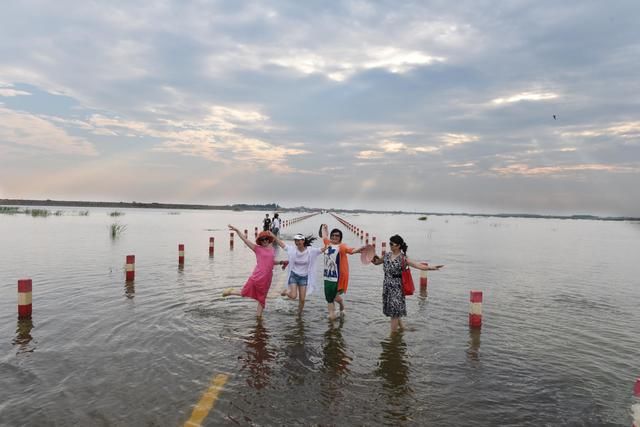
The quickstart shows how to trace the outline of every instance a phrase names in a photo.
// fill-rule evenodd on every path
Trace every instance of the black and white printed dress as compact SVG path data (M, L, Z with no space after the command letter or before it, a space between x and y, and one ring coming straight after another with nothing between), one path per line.
M383 312L386 317L402 317L406 316L406 302L404 294L402 290L401 273L401 267L403 256L402 254L393 260L391 258L391 252L387 252L384 256L383 261L384 276L383 287Z

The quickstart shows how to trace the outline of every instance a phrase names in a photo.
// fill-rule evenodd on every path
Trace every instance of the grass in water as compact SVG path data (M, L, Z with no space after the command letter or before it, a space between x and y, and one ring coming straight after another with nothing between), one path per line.
M109 213L109 216L113 217L117 217L125 215L123 214L125 213L118 211L113 211Z
M24 213L33 217L47 217L52 214L49 210L45 209L25 209Z
M0 214L13 214L20 213L20 211L18 207L12 207L0 206Z
M418 220L423 221L427 220L427 217L425 216L421 216L423 217L419 217Z
M117 238L126 230L127 226L122 224L116 223L114 223L110 225L110 234L112 239L116 239Z
M89 216L89 211L87 210L83 211L79 211L79 216Z

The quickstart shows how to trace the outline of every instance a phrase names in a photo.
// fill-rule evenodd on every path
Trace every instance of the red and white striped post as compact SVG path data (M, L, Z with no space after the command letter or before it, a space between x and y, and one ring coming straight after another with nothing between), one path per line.
M420 281L419 281L421 293L422 291L426 292L428 284L428 281L427 270L421 270L420 273Z
M640 427L640 377L636 379L634 390L634 399L635 403L631 406L633 421L633 427Z
M374 246L374 250L376 246L376 238L374 235L372 238L372 245Z
M383 241L381 244L382 257L383 256L384 256L386 252L386 242Z
M469 327L474 328L481 328L482 324L482 312L483 292L481 291L472 290L470 293L469 320Z
M178 261L179 265L183 265L184 263L184 244L179 244L178 247Z
M234 233L232 232L230 232L230 249L233 250L234 244Z
M32 315L32 279L19 279L18 282L18 317L21 319L30 319Z
M369 243L369 234L367 231L366 235L365 244L368 245Z
M254 227L254 238L257 238L258 232L258 227Z
M214 255L214 249L215 239L214 237L210 237L209 242L209 255L212 256Z
M244 229L244 234L245 238L248 238L248 230L246 229Z
M135 255L127 255L126 258L126 264L125 268L126 272L126 280L127 282L131 282L135 280Z

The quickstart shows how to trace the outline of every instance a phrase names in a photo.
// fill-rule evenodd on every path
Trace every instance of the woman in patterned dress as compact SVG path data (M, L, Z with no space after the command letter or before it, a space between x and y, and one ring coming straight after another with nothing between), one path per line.
M382 298L383 300L383 311L384 315L391 318L391 333L403 328L401 317L406 316L406 303L405 296L402 289L401 274L402 260L411 267L421 270L438 270L444 266L442 265L431 267L426 263L421 263L410 260L406 255L407 246L402 237L398 235L394 235L389 239L390 252L387 252L382 259L375 254L371 264L378 265L383 264L384 273L383 290Z

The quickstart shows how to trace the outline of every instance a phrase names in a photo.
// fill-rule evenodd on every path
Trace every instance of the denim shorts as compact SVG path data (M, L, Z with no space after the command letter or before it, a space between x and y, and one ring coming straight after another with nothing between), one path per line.
M288 282L289 285L306 286L307 286L308 280L308 276L303 276L296 274L293 270L292 272L291 270L290 275Z

